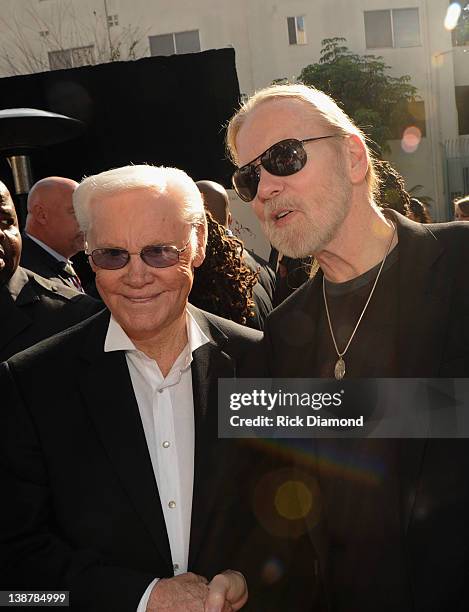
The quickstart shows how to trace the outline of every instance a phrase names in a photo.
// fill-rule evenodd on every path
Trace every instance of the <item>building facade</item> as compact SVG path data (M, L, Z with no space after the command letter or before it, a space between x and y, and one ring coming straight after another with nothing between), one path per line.
M469 11L462 10L459 20L458 37L444 26L449 4L447 0L253 0L117 0L0 0L0 76L86 65L114 59L137 59L144 56L194 52L230 46L235 49L240 91L246 95L279 79L294 80L304 66L318 61L323 38L344 37L350 50L356 53L383 56L393 76L409 75L422 101L419 120L424 129L407 131L404 138L391 141L390 158L405 178L407 187L422 186L417 195L427 195L433 199L431 213L436 220L450 219L452 197L469 192L469 57L469 34L466 41L464 20ZM463 10L469 3L459 2Z

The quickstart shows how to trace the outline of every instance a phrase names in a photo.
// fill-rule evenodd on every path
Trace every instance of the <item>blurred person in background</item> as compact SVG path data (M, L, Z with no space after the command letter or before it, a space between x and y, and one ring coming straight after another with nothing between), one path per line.
M21 265L44 277L82 291L81 281L76 273L70 258L84 249L84 237L78 225L73 207L72 196L78 184L76 181L67 178L52 176L42 179L34 184L28 195L27 208L28 212L23 237L23 248L21 260Z
M209 312L255 329L262 330L265 319L272 309L272 305L263 289L257 281L257 274L246 266L241 255L242 243L237 239L226 234L224 227L215 221L210 212L206 209L207 223L207 244L204 262L196 270L193 284L189 298L190 303Z
M455 200L454 203L454 219L457 221L469 221L469 196L465 196Z
M224 227L228 236L233 236L230 227L232 220L232 216L229 207L229 199L228 194L222 185L213 181L207 180L201 180L196 183L203 196L206 209L210 212L214 220ZM253 252L250 252L245 249L241 239L237 238L240 247L243 263L257 274L258 284L261 285L264 291L259 293L260 298L268 305L273 303L273 298L275 291L276 280L274 271L265 260Z
M0 317L2 324L0 335L0 362L48 337L73 325L91 316L103 308L102 304L60 283L46 279L19 266L21 254L21 238L15 208L11 197L5 185L0 182Z

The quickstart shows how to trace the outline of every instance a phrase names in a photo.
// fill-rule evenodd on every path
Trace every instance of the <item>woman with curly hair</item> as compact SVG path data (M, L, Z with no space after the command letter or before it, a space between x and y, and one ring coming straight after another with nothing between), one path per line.
M217 315L257 329L262 329L264 316L261 305L257 298L257 274L243 264L242 255L243 246L241 241L231 236L227 236L223 226L216 222L207 209L208 235L205 260L201 266L196 269L193 286L188 300L195 306Z

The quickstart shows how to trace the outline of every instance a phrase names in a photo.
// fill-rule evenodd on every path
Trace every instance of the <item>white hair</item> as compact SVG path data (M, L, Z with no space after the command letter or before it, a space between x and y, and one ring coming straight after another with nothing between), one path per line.
M139 189L148 189L160 195L166 194L171 186L177 187L181 194L181 210L183 219L189 223L206 227L206 220L202 196L194 181L182 170L169 167L146 165L130 165L113 169L87 177L81 182L73 194L73 203L75 214L81 230L86 234L90 231L92 222L91 205L100 206L100 199L116 193Z

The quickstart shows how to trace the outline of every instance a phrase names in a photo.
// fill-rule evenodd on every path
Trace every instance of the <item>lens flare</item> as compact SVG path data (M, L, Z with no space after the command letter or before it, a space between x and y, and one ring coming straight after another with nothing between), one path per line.
M312 505L312 493L304 483L300 481L287 481L278 487L275 497L275 506L279 515L290 520L296 520L305 517L311 511Z
M410 126L405 129L402 138L401 143L401 147L404 152L409 153L414 153L418 148L422 138L421 132L419 128L415 126Z
M262 581L266 584L271 585L278 581L282 577L284 573L284 568L282 562L278 559L272 558L267 560L262 569L261 573L261 577Z
M454 2L449 5L447 10L444 22L444 26L447 31L452 31L456 26L460 16L462 8L460 2Z

